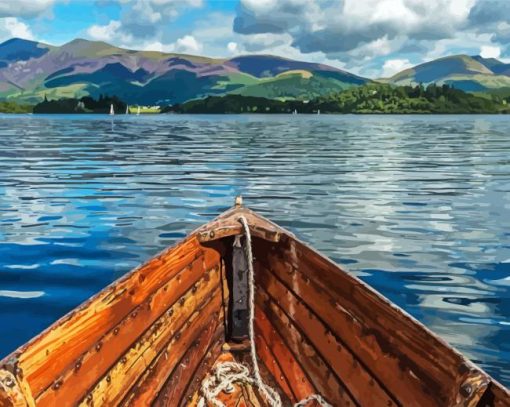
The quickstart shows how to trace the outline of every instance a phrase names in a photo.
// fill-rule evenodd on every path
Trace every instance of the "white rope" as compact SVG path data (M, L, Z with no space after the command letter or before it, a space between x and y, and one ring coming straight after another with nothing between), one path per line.
M255 292L255 284L253 264L253 257L251 243L251 235L247 221L245 217L241 216L238 220L242 223L246 239L245 249L248 266L249 306L249 324L248 322L250 346L250 353L253 369L253 377L250 376L248 368L242 364L234 362L224 362L216 366L214 370L214 374L205 379L201 387L202 396L199 401L198 407L205 407L207 401L216 407L226 407L223 403L216 398L222 391L229 392L233 391L233 383L244 383L253 384L257 386L268 403L272 407L282 407L282 402L278 393L272 388L264 383L260 373L257 357L254 328ZM317 401L322 407L332 407L321 395L313 394L294 404L294 407L304 407L313 400Z

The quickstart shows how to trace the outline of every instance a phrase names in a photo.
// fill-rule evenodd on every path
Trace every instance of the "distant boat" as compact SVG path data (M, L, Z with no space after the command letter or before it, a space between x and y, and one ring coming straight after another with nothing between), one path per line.
M138 106L136 115L140 115L140 106Z
M320 109L318 109L317 114L318 115L320 115Z
M129 105L126 106L126 110L125 114L129 114Z
M108 114L113 115L115 114L114 109L113 103L112 105L111 103L110 109L110 113Z
M298 114L297 110L296 108L293 112L293 114Z

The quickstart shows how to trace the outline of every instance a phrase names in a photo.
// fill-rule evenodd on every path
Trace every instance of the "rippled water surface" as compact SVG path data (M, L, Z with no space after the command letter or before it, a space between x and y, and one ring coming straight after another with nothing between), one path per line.
M298 116L130 116L0 116L0 357L5 355L113 280L232 205L235 195L243 194L246 204L287 228L365 280L508 385L510 373L510 118L499 116Z

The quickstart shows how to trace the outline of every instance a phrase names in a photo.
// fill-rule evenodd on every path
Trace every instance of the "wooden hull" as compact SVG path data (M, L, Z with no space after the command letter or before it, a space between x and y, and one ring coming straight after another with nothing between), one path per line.
M192 405L198 402L200 384L217 361L228 357L246 361L247 346L232 341L233 277L232 263L234 236L242 234L242 227L237 218L242 215L247 218L252 233L256 290L254 327L259 363L264 380L276 388L286 403L293 403L318 392L333 406L510 406L510 396L507 390L398 307L278 226L242 207L236 207L192 233L185 239L109 286L3 360L0 365L0 406L90 406L145 405L168 406ZM226 405L266 405L256 388L245 386L222 398Z

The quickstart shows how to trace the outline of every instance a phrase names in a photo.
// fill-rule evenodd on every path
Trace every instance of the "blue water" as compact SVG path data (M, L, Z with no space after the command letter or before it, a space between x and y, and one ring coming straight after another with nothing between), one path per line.
M246 204L290 230L381 291L501 381L510 385L510 117L498 116L167 116L0 116L0 356L4 356L104 286L232 205L235 195L243 194Z

